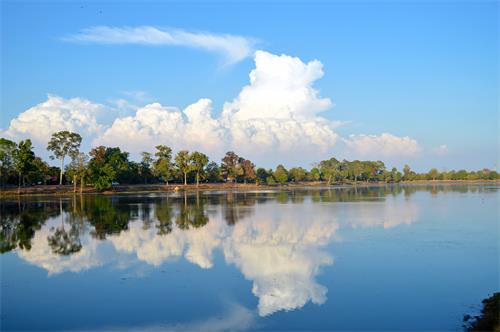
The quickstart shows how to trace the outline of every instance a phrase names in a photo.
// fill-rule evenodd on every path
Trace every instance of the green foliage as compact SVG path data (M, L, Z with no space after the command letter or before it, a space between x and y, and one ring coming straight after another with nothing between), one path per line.
M128 153L122 151L118 148L113 148L100 146L91 150L90 154L91 159L88 165L90 175L90 179L92 183L97 190L102 190L110 188L112 186L112 182L116 180L120 181L124 180L126 181L129 175L130 165L128 161Z
M72 179L74 186L76 192L76 187L78 180L80 183L80 192L83 192L83 189L85 181L88 176L89 172L88 163L88 156L84 153L79 152L76 156L74 156L71 162L68 166L66 172Z
M151 167L153 162L154 161L151 153L147 152L143 152L141 153L142 159L139 165L139 172L140 176L144 179L144 183L148 184L148 180L152 175L152 171Z
M273 176L277 183L284 184L288 182L288 177L289 179L288 172L284 166L280 164L277 167L273 174Z
M266 184L267 182L267 178L271 176L272 175L263 168L258 168L256 171L256 182L259 184Z
M174 172L172 161L172 149L164 145L157 145L155 150L157 150L155 154L156 160L153 161L153 174L158 177L163 181L167 183L172 179Z
M321 173L319 169L315 167L313 168L312 168L309 174L309 177L310 181L320 181L321 179Z
M60 159L61 163L60 174L60 184L62 184L63 175L64 169L64 160L67 155L73 158L79 153L79 149L82 139L82 138L79 134L67 131L58 131L60 132L53 133L51 139L48 143L47 150L52 152L51 159Z
M206 169L207 177L208 182L213 183L217 183L222 181L221 173L221 169L220 168L216 162L209 162L207 165Z
M16 183L20 186L27 182L31 184L41 184L55 181L54 177L57 171L61 177L64 170L75 187L79 181L82 189L86 179L98 190L109 189L115 181L122 184L170 182L196 182L197 186L203 180L213 183L224 181L229 182L248 182L260 184L268 184L310 181L323 181L328 184L339 183L374 182L391 182L427 180L448 180L455 181L498 180L498 171L485 169L477 171L458 170L440 171L434 168L424 173L415 173L408 164L403 166L402 173L395 168L388 170L382 161L356 160L350 161L344 160L340 161L334 157L321 161L309 171L301 167L293 167L288 172L283 165L278 165L275 171L258 168L249 160L241 157L232 151L227 152L220 164L209 162L208 156L197 150L190 154L188 150L181 150L174 156L175 164L172 160L172 148L162 145L157 145L154 157L151 153L143 152L141 162L130 161L128 152L122 151L117 147L98 146L89 153L91 158L88 163L86 155L78 152L81 141L80 135L66 131L53 134L47 148L52 152L51 159L59 158L63 167L65 156L70 156L72 160L65 169L51 166L34 154L30 139L17 143L0 137L0 180L2 185ZM60 177L59 183L63 183Z
M200 152L195 151L191 154L190 158L191 164L191 170L195 172L196 172L196 182L197 186L199 184L200 176L204 176L205 174L204 169L207 164L208 164L209 160L208 156Z
M17 144L14 142L4 138L0 138L0 177L1 185L4 186L8 177L9 173L14 171L14 154L17 148Z
M339 172L339 168L340 164L338 160L332 157L328 160L324 160L319 163L319 169L320 171L323 175L326 180L327 184L331 184L333 180L337 180L337 179Z
M175 160L177 168L183 173L184 179L184 185L188 184L187 183L187 174L193 170L193 167L191 157L189 153L189 151L185 150L180 150L175 157Z
M440 174L439 175L439 171L435 168L432 168L428 173L427 177L428 177L429 180L436 180Z
M294 167L289 170L289 173L291 181L296 182L301 182L305 180L306 180L307 172L304 168L300 167Z
M19 142L17 149L14 150L13 157L14 163L14 167L19 176L19 185L25 184L25 180L27 173L33 170L34 166L35 155L33 151L32 141L29 139Z

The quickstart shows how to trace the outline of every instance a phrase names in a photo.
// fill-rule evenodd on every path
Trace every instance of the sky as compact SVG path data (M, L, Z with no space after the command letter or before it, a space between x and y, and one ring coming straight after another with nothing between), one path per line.
M154 145L165 144L175 149L201 150L217 161L230 149L260 166L273 167L279 164L310 167L313 163L326 158L383 160L388 167L410 164L418 172L434 167L441 169L496 169L499 155L499 3L495 1L451 1L275 2L266 3L206 2L19 2L1 1L1 101L0 136L14 140L32 139L37 153L47 158L46 144L53 132L66 129L78 132L83 136L82 150L99 145L118 146L137 159L142 151L154 152Z

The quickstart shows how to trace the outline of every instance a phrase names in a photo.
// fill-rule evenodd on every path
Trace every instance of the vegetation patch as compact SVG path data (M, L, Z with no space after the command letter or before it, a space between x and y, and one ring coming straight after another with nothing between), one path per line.
M496 292L490 297L482 301L483 307L480 315L473 317L469 315L464 316L465 327L465 331L470 332L488 331L499 332L500 330L500 323L499 319L500 315L500 293Z

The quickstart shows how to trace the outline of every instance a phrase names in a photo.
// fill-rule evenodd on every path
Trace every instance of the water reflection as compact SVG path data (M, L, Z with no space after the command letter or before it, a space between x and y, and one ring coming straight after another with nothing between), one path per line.
M315 280L323 267L333 264L334 258L325 247L339 236L338 231L343 227L378 227L389 228L411 223L418 219L419 210L410 197L423 188L415 186L390 186L386 187L245 192L233 192L132 196L76 196L69 198L38 198L1 201L0 247L3 253L14 250L23 260L47 270L50 275L66 272L78 272L101 266L121 268L143 262L156 267L181 257L205 270L214 267L214 253L220 250L226 263L236 266L243 276L252 282L252 292L258 299L258 312L262 317L278 311L298 309L310 302L320 305L326 301L327 289ZM437 186L424 189L434 195L451 191L462 192L489 189L476 187Z

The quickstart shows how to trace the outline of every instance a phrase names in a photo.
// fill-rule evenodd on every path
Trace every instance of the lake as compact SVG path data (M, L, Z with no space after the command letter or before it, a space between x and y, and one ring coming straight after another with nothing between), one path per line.
M479 312L482 299L499 290L499 185L479 185L396 186L294 189L282 190L201 192L105 196L97 195L66 197L24 197L20 200L6 199L1 201L1 327L3 331L22 330L206 331L377 330L461 330L463 314Z

